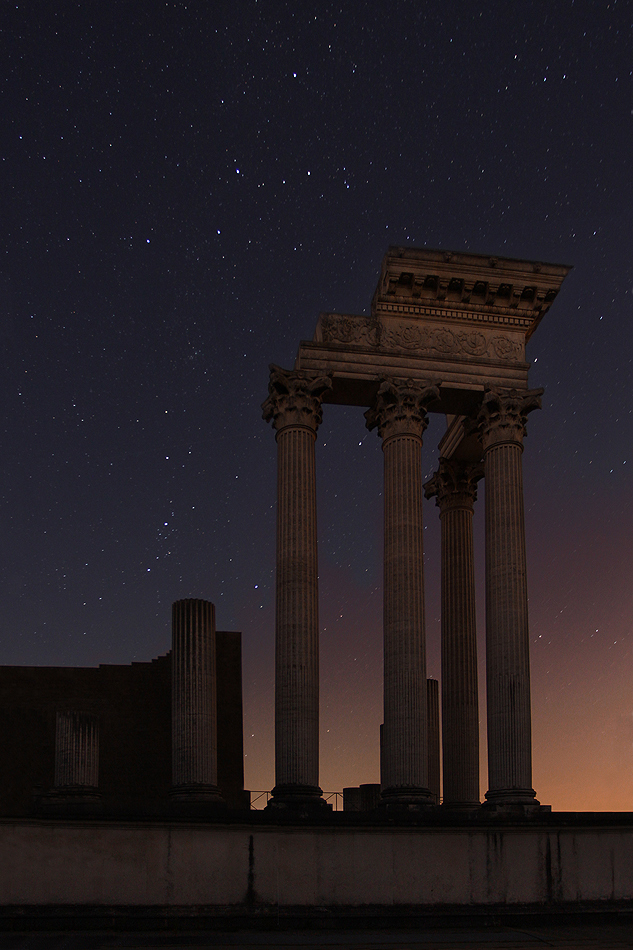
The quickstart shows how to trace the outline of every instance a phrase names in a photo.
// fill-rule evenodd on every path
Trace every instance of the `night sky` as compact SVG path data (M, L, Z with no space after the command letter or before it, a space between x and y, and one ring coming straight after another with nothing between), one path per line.
M458 250L574 265L558 298L528 346L532 387L544 386L543 410L530 416L524 458L532 652L534 784L539 799L559 809L633 809L633 340L631 7L622 2L414 2L410 0L301 3L243 0L186 3L30 2L2 5L0 301L2 420L0 503L0 664L79 665L147 661L170 648L170 604L180 597L203 597L215 602L218 628L243 631L244 713L247 788L273 787L275 432L260 419L271 362L291 368L300 339L311 339L320 310L366 313L389 244ZM382 455L379 437L365 429L362 410L327 406L317 440L321 611L321 784L327 791L378 779L378 730L382 717ZM428 668L439 679L439 518L433 502L425 508ZM476 511L483 752L484 740L483 489ZM445 420L434 415L423 448L423 474L433 473Z

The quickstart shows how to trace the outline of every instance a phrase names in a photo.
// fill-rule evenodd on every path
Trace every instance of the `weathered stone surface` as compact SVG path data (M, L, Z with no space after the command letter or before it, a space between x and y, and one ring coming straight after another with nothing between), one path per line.
M633 827L629 813L617 819L592 817L535 823L532 827L501 822L389 826L385 824L284 825L165 822L97 822L7 821L0 824L0 887L4 918L27 918L29 905L42 907L40 921L70 918L77 929L78 914L92 910L103 919L112 907L119 919L129 907L137 909L134 926L138 927L140 913L146 921L149 908L169 907L171 928L179 911L199 920L206 912L217 930L230 907L241 924L250 913L261 929L263 920L274 927L280 909L312 908L323 923L330 909L340 908L349 927L349 907L359 908L359 914L393 913L399 906L409 918L415 907L432 912L443 906L451 914L458 905L468 912L487 907L497 916L527 910L568 912L588 908L603 914L620 906L629 912L633 891ZM481 945L499 945L490 933ZM116 926L113 913L108 926Z

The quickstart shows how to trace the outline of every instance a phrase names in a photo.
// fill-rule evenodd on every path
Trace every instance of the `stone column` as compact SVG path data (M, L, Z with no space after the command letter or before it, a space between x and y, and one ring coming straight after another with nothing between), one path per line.
M439 398L439 387L412 381L384 380L380 386L374 406L365 414L369 430L376 428L383 441L384 465L384 724L382 766L382 798L386 805L414 806L433 803L428 784L428 737L424 610L421 456L422 435L427 425L427 406Z
M443 804L450 808L471 808L479 806L479 717L473 533L472 523L477 481L483 476L483 465L441 459L437 473L424 487L427 499L435 496L441 518L441 635L442 683Z
M440 727L439 704L439 684L436 679L427 678L427 708L428 730L428 782L433 804L439 805L441 796L440 777Z
M490 804L536 804L531 771L531 722L528 615L522 469L523 438L526 432L527 413L539 407L542 391L488 390L485 394L478 418L484 452L486 525L486 627L489 790L485 797Z
M103 810L102 800L98 791L99 773L99 723L96 714L74 710L61 710L56 713L54 773L54 785L33 803L37 813L49 816L79 817L100 814Z
M275 731L276 781L270 807L317 805L326 808L319 784L319 652L317 537L315 462L314 446L317 429L322 419L321 399L332 384L328 377L319 377L299 371L287 371L271 366L269 395L262 408L265 421L272 421L275 429L278 453L277 510Z
M202 805L222 802L217 783L217 752L215 618L214 604L200 599L183 599L172 604L172 801L181 805Z
M67 788L82 789L92 794L96 792L98 785L99 763L99 725L96 715L90 713L74 711L58 711L56 717L55 763L54 785L56 790Z

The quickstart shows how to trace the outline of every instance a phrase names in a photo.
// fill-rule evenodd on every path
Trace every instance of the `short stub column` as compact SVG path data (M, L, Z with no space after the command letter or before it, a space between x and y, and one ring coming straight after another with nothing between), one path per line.
M488 803L538 805L532 785L531 752L531 714L528 614L522 466L523 439L526 432L527 413L540 407L541 389L532 391L487 390L478 417L479 429L484 450L486 527L486 626L488 747L489 787L486 797Z
M199 599L186 599L174 602L172 609L172 778L171 801L180 811L223 803L217 783L217 735L215 629L215 612L213 603Z
M384 465L384 715L382 769L382 800L385 805L411 807L433 803L428 777L428 730L424 608L421 456L422 436L427 424L426 408L439 398L439 387L411 381L384 380L380 386L374 406L365 413L368 429L376 428L383 441Z
M273 365L270 376L269 395L262 408L265 421L272 421L275 428L278 454L277 497L276 626L275 750L276 782L269 808L314 807L327 808L319 784L319 635L316 494L314 446L318 427L322 419L321 400L325 391L331 387L331 379L297 371L285 371Z
M473 510L478 481L483 475L483 465L441 459L437 473L424 487L426 498L435 497L441 520L441 616L443 803L448 808L472 808L479 806L479 722L473 529Z
M46 813L83 816L102 812L102 801L98 791L99 777L99 723L96 715L89 712L65 709L56 712L54 775L54 786L39 801L39 808Z

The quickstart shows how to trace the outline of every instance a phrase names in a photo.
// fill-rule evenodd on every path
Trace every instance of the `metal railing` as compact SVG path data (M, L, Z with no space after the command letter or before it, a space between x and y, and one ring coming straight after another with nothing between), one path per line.
M253 810L263 810L273 794L268 790L250 790L250 808ZM322 793L325 801L332 805L334 811L343 810L343 791L331 791Z

